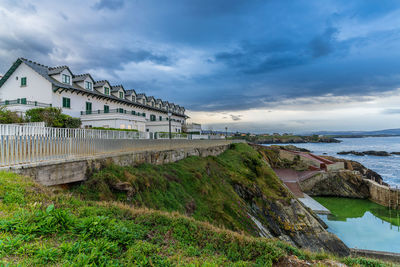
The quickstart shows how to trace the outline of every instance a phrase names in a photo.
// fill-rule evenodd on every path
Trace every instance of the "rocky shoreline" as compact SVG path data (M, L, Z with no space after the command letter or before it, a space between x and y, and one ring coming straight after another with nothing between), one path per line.
M341 141L334 138L326 137L318 137L316 138L312 136L296 136L292 137L288 137L290 138L284 137L269 137L256 140L252 141L253 143L260 144L289 144L310 143L340 143Z
M400 152L396 152L378 151L362 151L364 152L355 151L351 150L353 151L345 151L337 152L338 155L348 155L363 156L367 156L365 155L372 156L381 156L385 157L395 155L400 155Z

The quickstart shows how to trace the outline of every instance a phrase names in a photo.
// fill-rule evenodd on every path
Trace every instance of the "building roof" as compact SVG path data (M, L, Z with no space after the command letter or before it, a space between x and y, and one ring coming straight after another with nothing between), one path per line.
M146 99L146 95L143 93L139 93L138 95L137 93L137 98L140 99L144 98L145 99Z
M0 80L0 87L3 85L19 66L22 62L28 66L44 78L50 82L53 86L53 91L55 92L59 90L63 91L68 90L74 91L114 100L115 101L122 102L129 105L129 104L149 109L156 110L162 112L167 112L164 110L159 108L153 107L124 99L118 98L112 95L106 95L101 93L94 90L87 90L73 84L71 85L60 82L51 76L58 73L60 73L67 68L71 73L73 75L68 66L50 67L41 64L24 58L18 58ZM96 81L93 87L98 87L102 86L107 83L110 84L106 79L101 81ZM117 90L121 88L125 91L122 85L118 85L116 86L111 86L112 91ZM142 97L146 98L145 94L142 93L137 95L138 98ZM91 78L90 74L81 74L83 75L77 75L72 77L80 77L85 75L89 75ZM186 117L186 115L177 113L175 115L179 116Z
M125 90L123 86L121 85L117 85L115 86L111 86L111 92L116 92L120 90L121 88L125 93Z
M126 90L125 93L128 97L129 96L133 94L134 95L136 95L136 91L133 89L128 89L130 90Z
M97 87L101 87L105 85L106 84L110 85L110 83L106 80L102 80L100 81L96 81L94 85L95 89Z
M75 75L73 77L73 82L78 82L83 81L88 77L90 77L93 82L94 80L90 74L86 73L87 74L83 74Z
M69 67L64 65L64 66L51 67L43 66L48 68L48 75L53 75L61 73L63 70L68 69L71 74L72 72L69 68ZM39 64L35 62L33 62L36 64Z
M156 99L152 96L148 96L147 98L147 102L148 100L149 102L153 100L154 102L155 100Z

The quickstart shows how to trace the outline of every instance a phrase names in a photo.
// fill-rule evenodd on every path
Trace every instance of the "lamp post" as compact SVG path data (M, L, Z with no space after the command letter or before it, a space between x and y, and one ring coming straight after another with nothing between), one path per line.
M168 109L168 114L169 128L169 139L172 139L171 126L171 118L172 114Z
M227 133L228 127L225 127L226 135L225 136L226 141L227 139Z

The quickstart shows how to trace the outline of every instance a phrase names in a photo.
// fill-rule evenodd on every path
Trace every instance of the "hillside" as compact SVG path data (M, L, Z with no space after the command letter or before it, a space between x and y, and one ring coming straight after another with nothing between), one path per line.
M311 264L337 266L341 261L351 266L358 264L362 266L387 266L381 262L360 258L336 258L327 254L315 254L300 250L281 241L271 239L259 238L222 229L205 222L200 222L175 212L171 213L129 206L119 202L103 201L99 202L81 200L64 190L55 188L45 188L36 184L29 179L0 171L0 262L2 266L171 266L272 266L307 266Z
M271 238L278 238L300 248L304 248L314 251L322 250L341 255L349 255L349 249L335 236L326 231L316 215L305 208L287 191L268 164L262 153L245 144L236 144L219 156L206 158L192 157L174 163L157 166L146 164L135 167L120 167L111 164L99 172L93 174L89 180L82 184L75 187L72 191L84 199L98 201L111 199L139 207L145 207L170 212L175 211L192 217L197 220L208 222L216 226L238 232L242 232L254 236L263 236Z

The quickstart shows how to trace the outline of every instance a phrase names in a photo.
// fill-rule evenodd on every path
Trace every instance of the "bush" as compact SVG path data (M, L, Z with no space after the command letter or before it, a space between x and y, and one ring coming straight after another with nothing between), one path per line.
M81 125L81 120L78 118L74 118L68 115L61 113L61 108L49 107L47 108L36 108L26 111L26 120L29 122L40 122L44 121L48 127L69 128L79 128Z
M11 111L2 106L1 108L0 106L0 123L4 124L19 123L23 122L23 120L15 111Z

